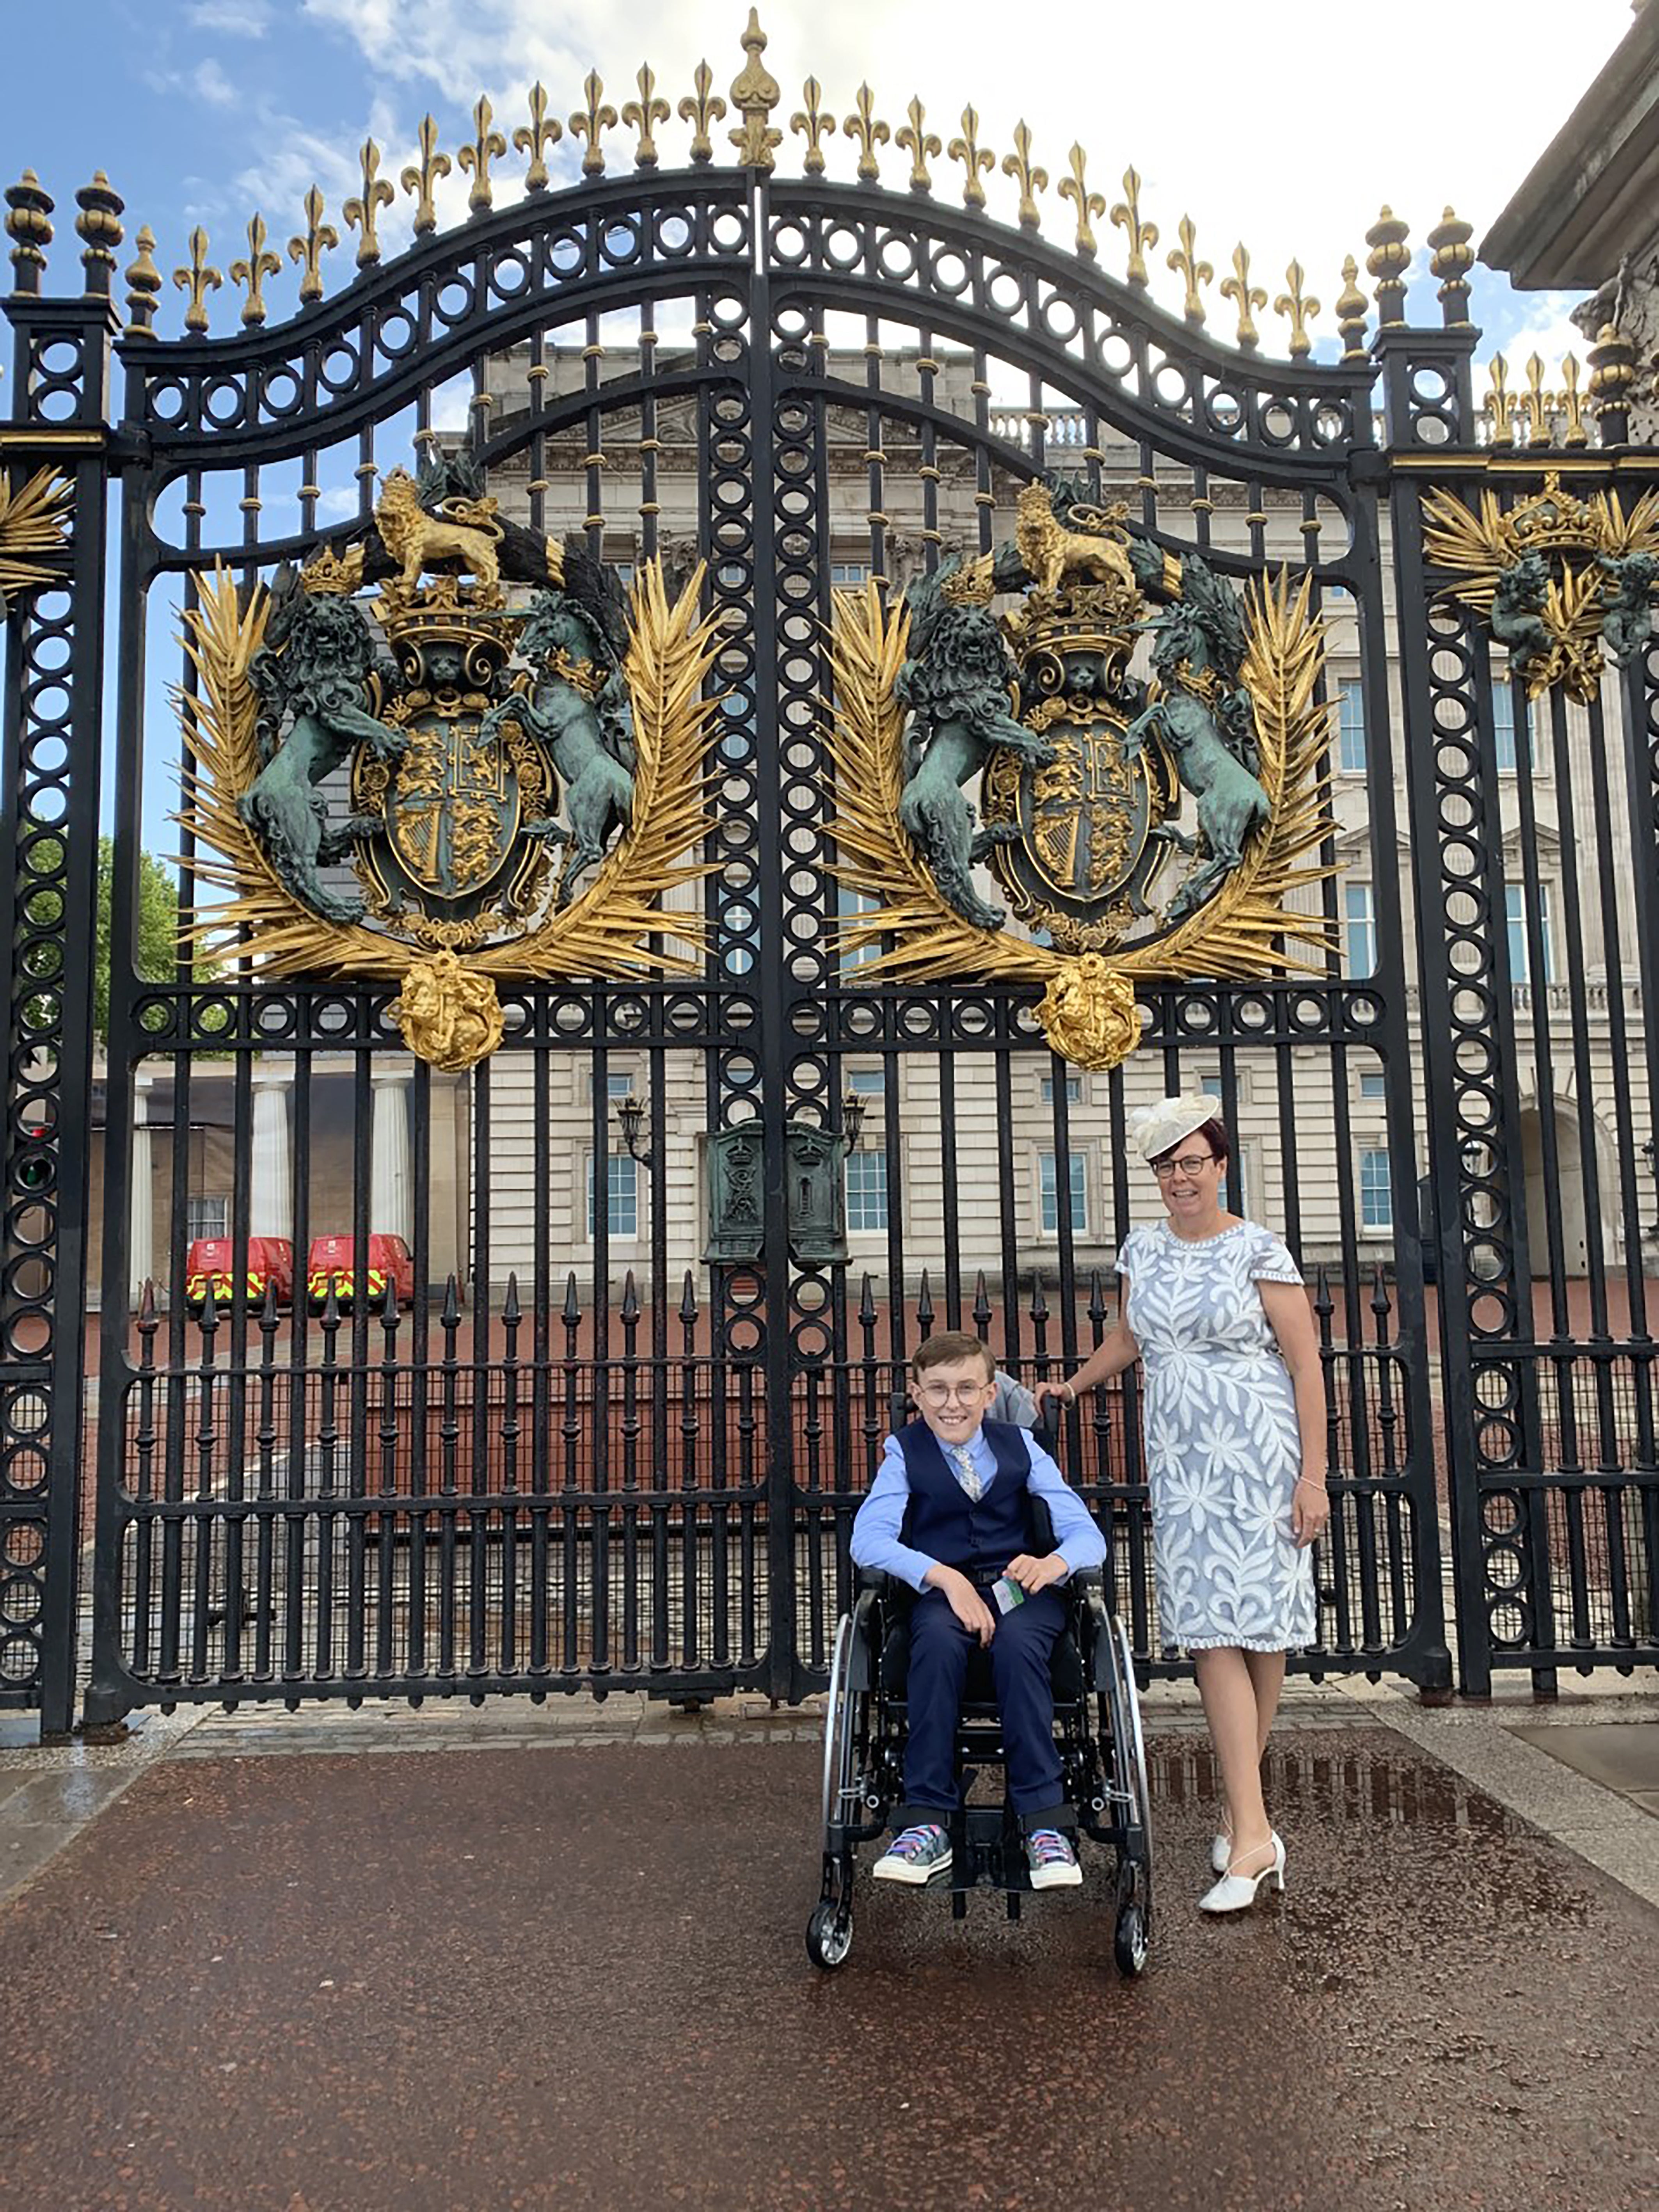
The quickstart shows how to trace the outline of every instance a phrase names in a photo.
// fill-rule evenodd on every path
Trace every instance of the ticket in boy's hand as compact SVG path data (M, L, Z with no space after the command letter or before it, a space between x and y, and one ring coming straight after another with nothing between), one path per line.
M1026 1595L1023 1588L1006 1575L994 1584L992 1593L1000 1613L1006 1613L1024 1602Z

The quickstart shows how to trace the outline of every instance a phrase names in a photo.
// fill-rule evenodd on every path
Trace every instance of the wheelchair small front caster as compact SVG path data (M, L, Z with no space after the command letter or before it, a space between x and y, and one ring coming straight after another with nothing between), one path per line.
M1132 1901L1122 1905L1116 1917L1114 1942L1114 1955L1120 1972L1127 1978L1138 1977L1144 1970L1148 1959L1149 1942L1146 1917L1139 1903Z
M853 1918L850 1910L824 1900L815 1908L809 1921L805 1936L807 1952L813 1963L824 1970L834 1970L843 1963L852 1948Z

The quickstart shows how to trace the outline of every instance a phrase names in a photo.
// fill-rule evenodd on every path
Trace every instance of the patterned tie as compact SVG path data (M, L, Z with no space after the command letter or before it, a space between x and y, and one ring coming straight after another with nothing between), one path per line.
M976 1504L982 1498L985 1485L973 1462L969 1448L965 1444L951 1447L957 1480L970 1503Z

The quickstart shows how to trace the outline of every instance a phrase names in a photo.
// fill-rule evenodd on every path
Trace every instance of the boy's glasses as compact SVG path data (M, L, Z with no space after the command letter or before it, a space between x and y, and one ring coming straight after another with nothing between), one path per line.
M931 1406L940 1407L952 1401L969 1404L988 1392L994 1387L988 1381L958 1386L935 1384L917 1384L914 1395Z
M1159 1182L1166 1181L1178 1172L1190 1178L1197 1175L1218 1157L1212 1153L1187 1155L1175 1160L1159 1160L1152 1163L1154 1175Z

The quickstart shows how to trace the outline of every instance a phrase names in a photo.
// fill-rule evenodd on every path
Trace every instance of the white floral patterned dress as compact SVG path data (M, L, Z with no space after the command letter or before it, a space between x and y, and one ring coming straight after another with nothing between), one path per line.
M1127 1285L1125 1315L1141 1350L1146 1382L1144 1431L1153 1527L1159 1626L1163 1641L1188 1648L1297 1649L1314 1641L1316 1616L1311 1551L1296 1548L1290 1516L1302 1455L1293 1387L1255 1286L1261 1281L1300 1285L1302 1279L1284 1243L1263 1227L1243 1221L1205 1240L1181 1240L1165 1223L1134 1230L1125 1241L1116 1263Z

